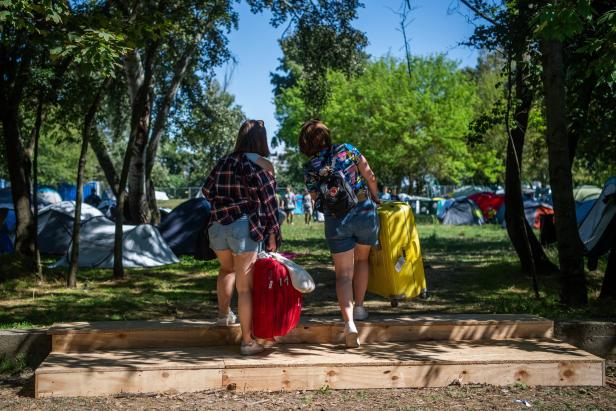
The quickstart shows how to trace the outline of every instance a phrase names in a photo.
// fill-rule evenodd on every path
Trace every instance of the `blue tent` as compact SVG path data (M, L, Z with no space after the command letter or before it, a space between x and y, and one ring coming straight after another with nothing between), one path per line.
M576 220L578 225L581 223L588 214L596 202L597 200L596 198L594 199L588 200L574 203L576 204Z
M5 231L6 230L1 230L0 233L0 254L8 253L12 253L14 250L13 243L8 235Z

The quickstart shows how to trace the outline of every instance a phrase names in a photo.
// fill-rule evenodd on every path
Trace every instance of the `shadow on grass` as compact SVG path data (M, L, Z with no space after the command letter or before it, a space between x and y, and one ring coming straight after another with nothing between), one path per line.
M555 318L612 318L616 316L614 304L599 302L597 298L602 279L602 272L588 273L590 304L588 308L573 310L561 307L558 302L559 281L556 276L539 277L541 299L534 299L531 279L520 272L517 259L504 230L489 226L479 227L448 227L437 225L419 225L418 229L425 263L429 294L429 299L412 299L395 308L389 307L389 300L370 294L367 299L368 309L372 312L386 315L423 312L436 312L530 313ZM127 270L127 279L113 281L111 270L80 270L78 289L64 289L64 271L45 269L46 283L40 284L32 277L17 276L0 283L0 327L34 325L48 325L55 322L76 321L191 318L211 318L216 315L216 275L219 264L215 261L203 262L183 257L178 264L152 269ZM324 240L322 226L307 227L297 225L284 227L284 243L281 251L298 253L297 262L306 267L314 277L317 289L304 297L305 312L309 315L339 315L335 289L335 276L330 255ZM45 264L53 263L53 258L46 258Z

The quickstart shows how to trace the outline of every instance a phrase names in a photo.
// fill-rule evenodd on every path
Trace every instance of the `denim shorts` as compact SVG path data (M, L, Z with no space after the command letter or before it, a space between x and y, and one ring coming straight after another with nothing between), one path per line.
M360 202L341 219L337 219L332 214L325 213L325 235L328 246L332 254L344 252L348 251L354 248L357 244L374 246L378 244L379 226L379 221L374 202L370 198Z
M216 251L220 251L230 249L233 254L239 254L247 252L258 252L260 249L260 243L253 240L250 236L248 217L245 215L232 223L227 225L223 225L215 221L210 227L208 231L211 248Z

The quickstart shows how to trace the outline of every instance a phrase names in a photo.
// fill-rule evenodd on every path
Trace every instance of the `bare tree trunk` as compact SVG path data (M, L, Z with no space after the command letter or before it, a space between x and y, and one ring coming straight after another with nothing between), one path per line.
M542 247L528 223L525 216L521 186L521 171L523 160L523 151L528 120L532 104L532 94L525 80L527 66L524 61L519 60L516 65L515 84L516 96L519 103L515 106L514 117L515 126L510 132L507 147L505 181L505 218L508 234L520 261L524 273L533 275L555 271L558 269L549 260Z
M612 299L616 300L616 243L614 240L612 247L609 253L609 257L606 269L599 298L602 299Z
M174 75L162 99L157 107L157 112L152 131L152 135L146 151L145 187L147 191L147 195L152 224L156 224L160 223L160 212L158 208L155 196L155 188L152 179L152 173L156 158L159 143L164 133L171 106L190 65L197 46L201 39L201 34L195 38L193 43L188 47L176 64Z
M33 262L36 258L35 251L36 226L31 208L30 193L30 159L26 156L22 142L19 126L18 106L10 106L4 108L2 118L5 143L6 159L11 185L11 189L17 222L16 228L15 251Z
M117 197L118 196L119 178L105 142L100 134L99 130L95 126L90 133L90 144L94 152L106 178L108 184L112 190L113 194Z
M84 174L87 158L87 154L90 136L97 111L99 107L103 92L109 84L107 80L104 85L99 89L85 116L82 134L82 142L78 166L77 177L75 211L73 225L72 241L70 261L70 264L67 276L67 287L76 288L76 277L78 269L80 238L81 216L81 211L83 200L83 190Z
M588 303L586 279L583 264L583 247L578 233L574 201L568 137L566 109L565 72L562 43L554 40L543 40L541 45L543 68L547 126L547 135L550 181L553 194L555 217L556 233L558 244L560 272L561 278L561 301L565 304L571 306L582 306Z
M40 137L40 131L43 119L43 99L40 95L37 107L33 141L33 189L34 194L32 199L34 211L33 216L33 224L35 228L34 232L35 236L34 244L35 246L35 268L36 274L42 281L42 267L38 242L38 157Z
M147 198L145 173L146 155L146 149L148 140L151 104L150 99L148 99L146 107L133 107L136 112L141 112L146 115L140 119L140 127L136 130L134 142L132 146L129 166L128 183L129 192L128 197L131 222L138 224L144 224L150 222L150 216Z
M146 55L145 67L139 79L137 89L130 88L131 93L135 93L132 99L131 132L125 153L119 183L116 208L116 218L114 252L114 278L124 278L123 255L123 233L124 207L129 170L131 166L131 160L135 153L135 143L139 136L147 136L149 128L151 101L150 88L152 80L152 74L153 60L159 44L155 42L147 46ZM139 59L139 67L141 67Z

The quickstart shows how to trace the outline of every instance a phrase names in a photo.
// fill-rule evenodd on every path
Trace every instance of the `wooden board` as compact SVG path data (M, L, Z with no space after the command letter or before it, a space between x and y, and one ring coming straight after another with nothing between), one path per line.
M552 340L505 340L507 341L443 342L432 341L420 342L367 344L355 350L346 350L341 345L321 344L283 344L256 356L240 357L237 346L218 346L169 350L121 350L97 353L52 353L36 372L36 396L65 396L98 395L126 392L170 392L193 391L211 388L225 388L243 390L317 389L327 386L334 389L343 389L445 386L453 382L504 385L521 382L531 385L604 385L604 360L564 343Z
M52 352L81 352L112 349L182 347L239 344L240 334L239 325L225 327L217 326L211 322L192 320L180 320L176 321L127 321L91 323L72 323L55 325L48 330L52 337ZM488 339L497 340L517 338L551 338L553 334L553 322L539 317L526 315L467 315L431 315L390 318L376 317L364 322L357 322L360 333L360 340L364 343L396 341L446 340L456 341ZM343 338L343 325L340 320L333 318L315 318L304 321L286 336L279 339L280 343L298 344L303 343L340 343Z

